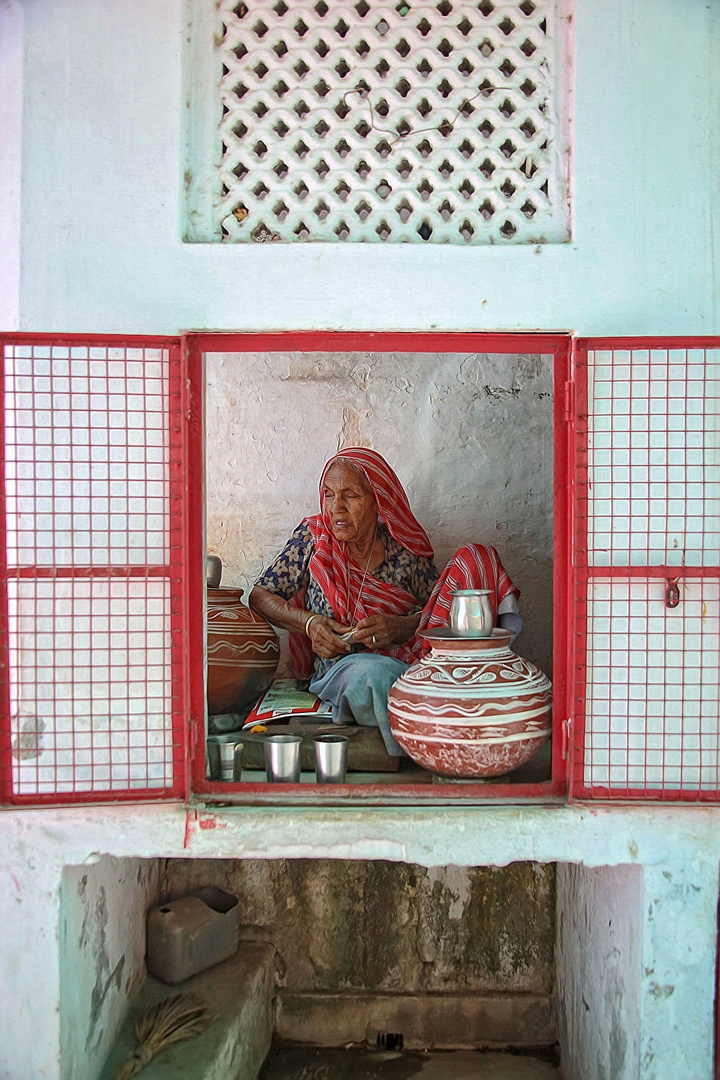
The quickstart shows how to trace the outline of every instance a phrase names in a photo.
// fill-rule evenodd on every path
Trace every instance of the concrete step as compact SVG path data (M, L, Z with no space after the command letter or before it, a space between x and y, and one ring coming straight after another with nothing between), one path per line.
M149 976L145 981L102 1072L100 1080L111 1080L136 1047L133 1033L136 1016L149 1006L181 992L194 992L205 1001L214 1019L204 1034L170 1046L141 1071L142 1080L255 1080L271 1045L273 1026L273 1003L275 972L275 950L266 943L241 942L238 952L233 958L174 987L168 986Z
M357 1050L338 1050L277 1047L272 1050L258 1080L404 1080L413 1076L419 1080L561 1080L560 1069L552 1062L536 1056L495 1051L468 1051L396 1052Z
M320 1047L344 1047L350 1044L385 1045L384 1034L402 1035L401 1045L406 1049L451 1050L532 1047L551 1045L557 1040L552 1000L549 995L523 994L446 994L296 993L281 990L278 995L276 1010L276 1036L285 1043L302 1044Z

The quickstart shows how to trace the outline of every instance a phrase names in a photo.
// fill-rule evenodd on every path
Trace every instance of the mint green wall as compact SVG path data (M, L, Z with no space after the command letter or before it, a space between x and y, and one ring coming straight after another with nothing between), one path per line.
M60 888L59 956L61 1080L92 1079L99 1074L128 1006L146 975L145 914L155 903L159 886L159 859L121 859L92 857L82 865L65 867Z
M571 329L583 334L718 333L717 265L720 105L718 5L684 0L576 0L572 243L545 247L295 246L182 245L180 221L183 15L180 0L8 0L0 9L2 82L14 91L0 100L7 138L0 177L0 261L3 329L169 333L188 328ZM640 988L639 1079L650 1080L682 1080L711 1080L719 819L717 809L480 807L470 810L246 810L198 819L178 806L9 812L0 817L0 840L6 865L0 896L4 1001L0 1022L0 1080L60 1077L61 885L63 869L101 851L120 857L368 858L412 861L422 865L501 865L514 860L643 866L642 957L644 975ZM64 1021L77 1058L89 1032L95 968L82 968L90 998L72 997ZM605 879L596 913L613 902L611 879ZM112 981L106 997L108 1032L116 1000ZM601 1060L594 1070L568 1080L602 1080ZM93 1080L92 1063L84 1063L73 1080ZM113 902L122 905L125 889L118 884ZM101 969L111 980L117 959Z
M0 815L0 845L6 867L0 889L1 961L5 1005L10 988L12 1007L0 1009L0 1080L41 1077L45 1080L67 1080L60 1053L73 1054L74 1080L96 1080L96 1059L82 1048L95 1045L98 1032L109 1042L123 1001L125 973L138 970L143 901L151 895L133 876L141 859L372 859L429 866L501 866L523 861L558 864L558 925L562 955L556 972L561 1009L582 1008L582 995L594 1011L581 1028L570 1012L562 1021L567 1080L699 1080L713 1080L716 918L720 853L720 808L481 806L471 808L342 809L302 808L224 808L214 813L172 805L13 811ZM65 931L60 897L63 875L78 886L87 871L98 903L103 886L107 913L105 946L100 928L91 929L86 945L70 949L73 939L79 944L83 905L76 887ZM626 1046L620 1078L609 1073L604 1031ZM78 964L77 984L63 999L60 990L64 964ZM118 985L112 980L124 945L129 954ZM621 901L624 921L613 931L608 925ZM93 989L100 995L107 992L93 1022ZM561 864L582 864L586 869L570 877ZM623 991L623 1010L617 1010L617 992Z
M20 238L19 326L30 330L172 332L187 328L257 329L286 327L491 329L538 328L573 329L583 334L711 333L720 331L714 276L717 266L720 86L715 60L720 46L717 5L671 0L577 0L572 181L572 243L539 247L425 247L421 245L216 245L180 243L183 12L180 0L59 1L25 3L25 68L22 131L22 209L17 226Z

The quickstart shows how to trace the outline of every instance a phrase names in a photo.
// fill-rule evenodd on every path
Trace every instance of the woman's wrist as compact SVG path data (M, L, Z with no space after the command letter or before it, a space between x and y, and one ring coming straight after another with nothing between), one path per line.
M402 616L398 616L399 628L396 640L397 643L404 643L413 637L419 625L421 617L421 613L410 615Z
M304 623L304 631L306 636L310 637L310 632L309 628L314 619L318 618L318 613L310 613L309 616Z

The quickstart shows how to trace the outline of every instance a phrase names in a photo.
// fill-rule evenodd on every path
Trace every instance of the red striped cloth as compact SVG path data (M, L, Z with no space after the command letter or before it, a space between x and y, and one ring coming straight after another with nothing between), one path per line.
M348 626L374 614L406 614L418 604L416 598L402 588L380 581L368 573L363 584L363 570L348 559L345 544L334 537L324 510L323 486L326 472L338 459L345 458L360 466L376 497L380 517L396 541L416 555L433 557L433 550L427 535L412 513L406 494L396 474L379 454L367 448L347 448L330 458L324 467L320 482L321 514L305 519L313 538L315 551L310 561L310 570L330 604L338 622ZM513 584L494 547L470 543L459 550L443 571L424 609L418 631L410 641L382 652L409 664L429 650L429 646L419 634L424 630L447 626L453 590L462 589L490 589L494 623L500 602L512 591L518 597L521 591ZM291 665L297 674L309 672L313 666L309 639L299 634L290 634ZM299 606L304 606L304 593L292 599Z
M474 589L490 589L490 601L493 613L493 622L497 625L497 609L502 600L512 592L518 598L521 592L513 583L503 565L495 548L477 544L469 544L459 549L450 561L438 580L424 609L418 630L414 638L401 647L397 654L398 658L410 664L429 650L430 646L420 635L423 631L448 626L452 594L455 590Z

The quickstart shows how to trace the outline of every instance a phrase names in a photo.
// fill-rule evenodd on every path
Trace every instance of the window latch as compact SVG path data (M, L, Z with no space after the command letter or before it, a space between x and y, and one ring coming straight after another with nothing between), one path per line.
M680 604L680 593L678 579L674 578L666 578L665 604L667 609L674 609Z

